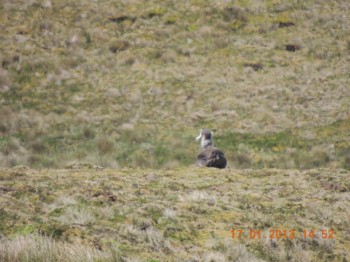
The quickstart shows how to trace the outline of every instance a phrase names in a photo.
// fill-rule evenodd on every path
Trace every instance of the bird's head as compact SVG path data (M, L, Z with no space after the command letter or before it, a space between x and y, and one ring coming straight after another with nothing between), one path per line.
M211 129L204 128L200 130L200 132L199 136L196 137L196 141L201 141L201 148L203 148L207 146L212 146L213 144L213 131L209 130Z

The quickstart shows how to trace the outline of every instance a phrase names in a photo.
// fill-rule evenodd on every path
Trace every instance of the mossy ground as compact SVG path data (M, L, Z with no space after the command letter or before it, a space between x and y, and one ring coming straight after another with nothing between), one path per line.
M350 9L348 1L220 1L130 1L4 0L0 8L1 29L0 110L0 165L9 167L22 164L34 167L60 167L78 163L90 163L106 167L146 167L153 168L186 166L193 161L198 149L193 140L200 128L208 127L216 130L217 145L227 154L229 162L237 167L259 168L263 167L296 168L328 167L349 168L349 78L350 26L348 16Z
M215 261L297 261L346 261L349 257L350 240L349 235L349 222L350 210L348 205L350 188L349 172L345 170L327 169L314 169L305 171L269 169L253 170L225 170L192 168L152 170L154 169L93 169L39 170L18 167L14 169L5 169L0 171L0 183L1 235L9 239L19 236L30 236L35 235L50 236L56 241L70 243L80 243L81 247L95 248L103 254L113 250L122 261L149 261L153 259L159 261L204 261L210 257ZM295 239L269 239L271 229L276 230L295 230ZM250 229L261 230L261 239L248 239ZM334 238L322 239L321 230L334 230ZM244 231L242 238L232 238L231 229L240 229ZM315 237L303 238L303 230L315 230ZM0 244L5 245L7 239L2 239ZM112 255L105 259L112 262ZM12 251L8 249L3 256Z

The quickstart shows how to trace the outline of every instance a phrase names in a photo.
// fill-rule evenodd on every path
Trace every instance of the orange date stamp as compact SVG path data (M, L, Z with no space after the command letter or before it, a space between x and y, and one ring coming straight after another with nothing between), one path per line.
M334 234L335 234L334 230L330 229L316 230L303 230L302 232L294 230L272 229L271 229L266 233L268 233L267 237L271 239L293 239L297 237L304 238L304 239L309 238L314 239L316 234L318 234L324 239L330 239L334 238ZM261 230L257 230L253 229L247 230L246 231L241 229L232 229L231 232L231 237L239 239L240 238L259 239L263 236Z

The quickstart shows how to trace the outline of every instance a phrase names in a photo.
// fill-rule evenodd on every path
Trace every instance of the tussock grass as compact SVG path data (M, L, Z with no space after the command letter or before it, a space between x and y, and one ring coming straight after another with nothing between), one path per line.
M47 259L65 260L67 254L89 261L150 260L162 261L168 259L210 261L313 261L346 260L349 244L349 192L350 188L349 173L346 169L313 169L304 171L292 169L240 169L223 170L196 168L187 168L151 170L147 169L107 169L86 166L78 168L59 170L48 169L38 170L22 167L0 170L0 256L3 261L43 261L47 253ZM270 238L271 230L295 230L295 238ZM261 238L249 239L249 230L260 230ZM322 230L334 230L334 238L322 238ZM242 238L232 238L231 229L243 230ZM314 237L303 237L303 230L314 230Z
M283 1L221 1L209 4L203 1L146 1L119 2L103 0L99 6L95 2L61 0L53 1L13 1L5 0L0 11L0 19L4 29L2 34L0 64L0 165L6 167L23 164L35 167L60 167L75 164L89 164L108 167L177 167L192 164L198 149L193 140L199 128L208 127L218 130L216 143L228 156L228 160L233 166L248 168L274 167L283 168L308 168L327 167L348 168L349 97L348 92L349 22L346 18L350 8L346 1L319 3L312 1L287 3ZM329 135L320 136L321 129ZM333 128L340 128L339 132L332 132Z
M350 4L346 1L214 1L129 1L3 0L0 9L1 34L0 51L0 167L9 168L0 170L0 261L72 261L133 261L164 261L170 257L182 261L346 261L349 256L349 207L350 129L349 58ZM230 170L196 169L192 167L199 147L193 139L204 126L215 131L215 144L226 154ZM246 230L260 229L264 235L261 239L231 239L231 228ZM270 229L295 229L298 235L295 239L272 240L265 236ZM302 239L302 230L335 229L336 238L324 239L317 232L314 239Z
M92 261L97 261L101 260L106 261L118 261L118 257L116 253L110 252L102 252L92 247L86 246L76 243L71 244L66 242L57 241L51 238L37 235L30 235L26 236L19 236L13 239L0 239L0 261L6 261L10 262L19 261Z
M79 208L67 208L64 213L60 219L62 224L72 224L85 225L93 223L96 221L94 214L89 210L85 208L77 209Z

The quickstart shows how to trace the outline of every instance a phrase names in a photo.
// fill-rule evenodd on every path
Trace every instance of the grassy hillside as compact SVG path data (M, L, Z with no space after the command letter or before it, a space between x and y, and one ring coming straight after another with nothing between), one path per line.
M226 170L190 168L168 170L136 169L98 169L34 170L22 167L0 170L0 261L217 261L348 261L350 246L350 210L349 206L350 174L348 170L314 169L305 171L269 169L253 170ZM287 238L270 238L270 230L288 230ZM249 230L260 230L260 238L249 238ZM243 235L238 239L238 232L233 239L231 229L244 230ZM333 230L332 238L322 238L322 229L330 237ZM296 230L294 239L289 230ZM309 234L314 229L314 238Z
M319 0L292 1L274 0L258 1L148 0L0 0L0 261L275 261L348 261L350 246L349 218L350 166L350 3L346 0L325 1ZM230 168L225 170L192 168L199 146L194 140L202 127L214 129L214 142L227 156ZM258 233L262 236L250 240L249 232ZM236 229L233 239L231 229ZM238 239L239 230L244 234Z
M231 166L243 167L311 168L315 167L350 168L350 119L349 58L350 52L349 23L350 4L347 0L329 1L286 1L278 0L256 1L250 0L228 1L180 1L64 0L1 0L0 12L0 166L9 167L22 164L34 167L61 167L83 162L106 167L177 167L192 163L199 147L193 141L200 128L207 127L215 130L217 144L226 154Z

